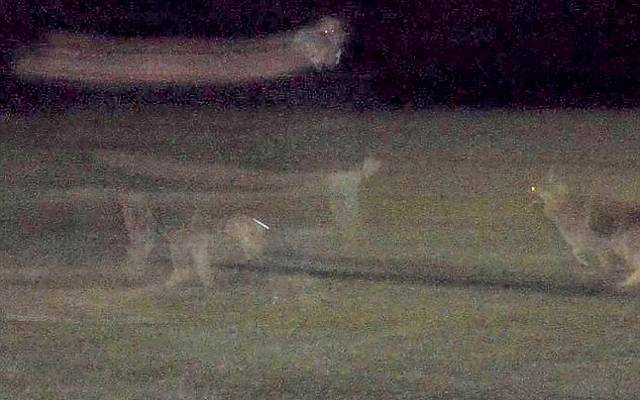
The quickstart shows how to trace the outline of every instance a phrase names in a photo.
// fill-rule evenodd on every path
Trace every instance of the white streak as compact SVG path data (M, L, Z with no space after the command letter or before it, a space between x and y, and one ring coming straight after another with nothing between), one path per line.
M254 222L255 222L264 228L268 230L271 228L262 222L254 218L252 218Z

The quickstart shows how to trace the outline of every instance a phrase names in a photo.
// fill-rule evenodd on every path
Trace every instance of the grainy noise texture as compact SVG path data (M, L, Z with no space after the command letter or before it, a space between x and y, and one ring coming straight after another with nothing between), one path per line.
M98 37L68 33L50 33L46 39L47 44L30 53L22 54L15 62L15 73L22 78L33 79L60 79L102 85L173 84L188 85L208 83L213 84L237 84L260 80L280 78L303 73L308 69L332 68L338 64L346 36L342 22L334 18L326 17L314 24L286 34L261 39L228 41L198 40L183 38L133 39Z
M638 101L640 68L640 8L633 4L574 0L314 1L0 0L0 399L68 399L636 399L640 390L640 251L640 153Z

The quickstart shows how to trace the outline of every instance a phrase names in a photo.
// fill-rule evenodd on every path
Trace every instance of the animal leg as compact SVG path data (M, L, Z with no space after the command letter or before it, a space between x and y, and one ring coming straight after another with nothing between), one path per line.
M192 242L191 248L193 263L195 270L203 285L210 287L214 284L215 278L214 270L212 270L210 248L209 242L204 238L200 238L193 243Z
M633 257L631 261L629 266L631 267L633 272L619 285L624 288L628 288L637 286L640 282L640 255Z
M600 251L597 255L598 260L600 268L604 270L605 269L610 269L612 265L611 266L611 261L608 256L604 253Z
M340 235L348 240L356 233L359 214L359 191L362 177L347 173L335 173L328 178L329 184L330 205L335 225Z
M175 238L170 244L170 251L173 269L173 272L166 282L166 286L173 287L189 279L189 271L191 263L191 258L189 253L186 248L186 243L180 238Z
M120 199L120 205L129 242L127 250L129 263L136 274L141 273L149 255L155 246L156 238L156 222L149 207L143 204L132 204L135 203L140 203L143 199L132 196L126 196Z

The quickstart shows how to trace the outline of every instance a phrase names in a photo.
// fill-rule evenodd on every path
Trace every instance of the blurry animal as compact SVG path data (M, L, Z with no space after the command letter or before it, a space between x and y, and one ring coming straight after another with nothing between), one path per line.
M565 179L552 168L543 183L531 185L530 191L539 197L544 204L543 212L555 225L564 239L571 248L573 255L583 266L594 267L592 259L597 259L601 270L608 274L623 270L628 271L628 277L618 285L622 288L636 286L640 281L640 205L623 203L599 196L582 194L575 190L571 190Z
M167 234L174 272L167 283L170 287L190 279L194 272L204 285L211 286L224 274L222 268L234 264L247 264L258 258L262 253L267 243L267 228L261 225L251 218L245 215L235 216L226 221L221 231L214 231L205 224L201 214L195 212L189 224Z
M17 54L14 69L16 74L26 79L63 79L80 82L105 85L121 84L125 85L142 83L153 84L177 83L184 84L210 83L219 84L238 84L299 74L311 68L319 69L335 67L339 62L347 36L342 21L332 17L325 17L316 22L293 31L257 39L232 40L197 39L176 37L154 38L127 38L59 32L48 33L47 43L31 51L23 51Z
M325 177L325 183L328 190L330 203L331 208L336 225L343 233L348 232L356 226L359 220L360 206L359 197L362 183L373 176L382 166L381 160L373 156L368 156L360 167L345 171L334 172Z
M322 171L303 173L277 173L226 167L218 165L190 162L180 162L148 156L115 152L103 151L95 153L96 160L108 166L129 173L134 172L138 174L172 182L183 182L195 176L200 183L220 185L232 181L235 187L252 189L259 185L269 187L272 191L287 190L293 188L297 191L300 187L314 188L320 187L327 197L335 225L343 233L348 233L358 225L360 210L360 195L362 184L375 175L383 164L378 156L367 156L360 165L352 169L330 172Z
M324 17L316 24L306 28L301 29L295 33L293 41L293 48L305 55L305 56L317 70L334 67L339 64L346 35L344 27L340 20L330 17Z
M212 286L223 273L223 268L228 265L249 263L256 259L263 253L268 241L268 226L245 215L237 215L229 218L221 225L208 223L200 212L195 211L188 223L168 228L161 229L148 204L142 194L127 194L119 197L129 241L128 251L129 261L137 273L147 263L150 252L163 238L168 244L173 271L166 283L170 287L197 277L206 286Z

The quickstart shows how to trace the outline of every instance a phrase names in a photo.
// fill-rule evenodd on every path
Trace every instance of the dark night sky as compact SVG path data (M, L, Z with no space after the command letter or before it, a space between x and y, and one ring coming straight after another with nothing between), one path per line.
M0 14L5 20L0 27L0 44L4 74L0 103L13 109L38 107L40 103L72 103L78 99L69 95L65 84L31 85L16 81L7 75L6 68L15 48L37 41L43 33L52 28L125 35L168 35L245 37L291 29L330 13L344 19L350 27L351 39L341 65L337 70L310 75L302 88L294 89L292 82L280 82L256 92L253 88L216 88L220 100L261 104L266 101L277 102L281 93L294 92L308 100L351 103L365 107L422 107L435 105L510 106L633 106L640 103L640 4L581 0L442 1L420 2L394 1L328 2L223 0L219 1L85 0L1 0ZM159 88L146 96L175 99L202 98L203 88Z

